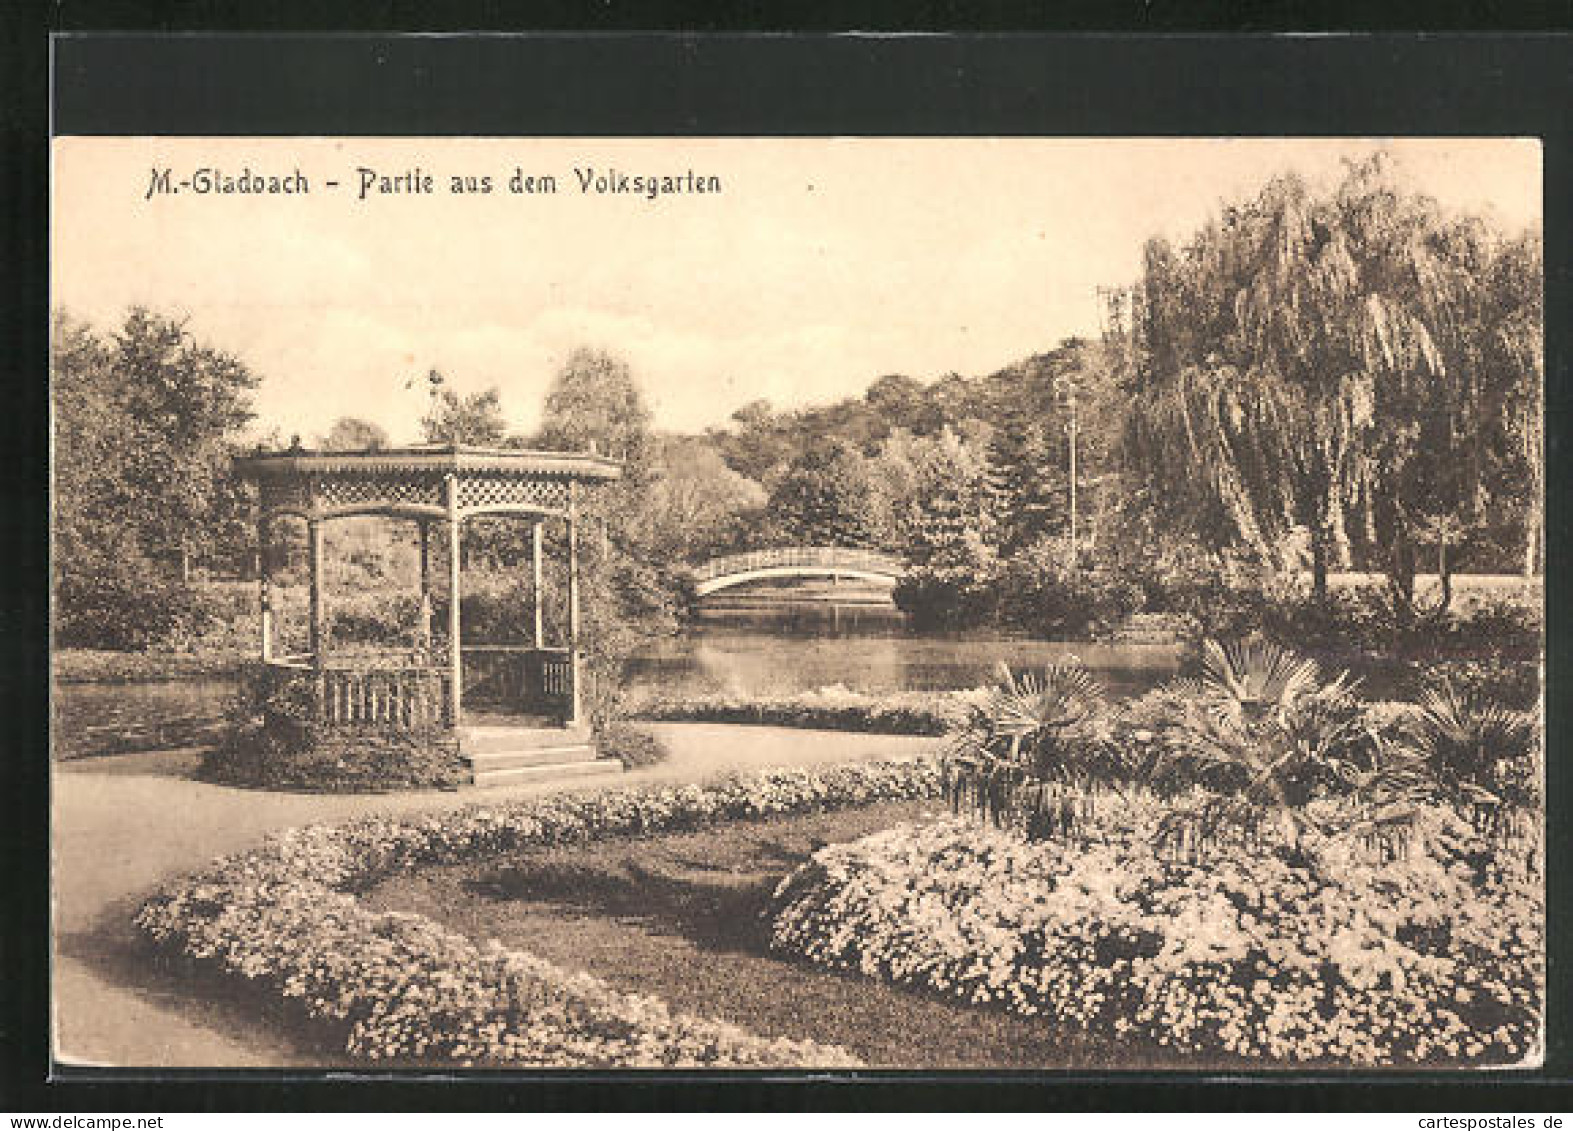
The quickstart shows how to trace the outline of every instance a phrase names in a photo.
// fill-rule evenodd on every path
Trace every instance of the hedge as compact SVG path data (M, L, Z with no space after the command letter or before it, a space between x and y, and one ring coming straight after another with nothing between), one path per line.
M159 949L240 976L293 1003L340 1034L349 1053L371 1061L447 1063L463 1066L600 1067L847 1067L857 1063L845 1050L812 1042L761 1039L728 1024L671 1012L657 999L620 993L592 976L568 972L529 954L474 942L418 915L372 912L354 896L403 869L470 861L526 849L700 828L720 821L794 815L888 801L937 798L942 784L936 763L923 759L903 759L811 770L769 772L712 785L639 789L576 795L413 818L373 817L347 824L291 830L269 839L260 849L221 859L198 874L175 881L142 905L135 923Z
M636 706L634 715L649 720L763 725L886 734L928 736L942 735L966 718L968 704L976 698L975 691L915 692L875 695L853 691L841 686L787 695L769 696L722 693L653 697Z

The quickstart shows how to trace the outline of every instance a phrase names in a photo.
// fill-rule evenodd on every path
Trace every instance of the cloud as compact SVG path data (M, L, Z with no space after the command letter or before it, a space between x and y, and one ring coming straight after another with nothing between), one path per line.
M413 378L439 367L460 390L497 386L515 428L533 429L546 390L571 349L585 344L618 353L634 367L661 426L689 431L724 421L737 406L761 396L787 408L859 394L878 375L985 374L1072 334L1097 332L1097 289L1134 278L1143 240L1156 233L1182 239L1219 207L1290 166L1324 179L1377 143L1330 139L301 139L66 138L55 141L53 284L55 301L101 324L114 324L130 302L190 315L192 331L241 357L265 378L256 400L263 426L312 437L346 414L374 420L397 437L413 437L427 393ZM402 198L357 202L350 196L142 199L150 167L208 164L305 169L316 179L359 165L396 171L417 163L434 173L507 169L555 170L566 183L558 197ZM1539 221L1539 150L1530 142L1441 138L1390 143L1416 184L1456 207L1491 206L1508 227ZM694 167L724 176L723 195L651 200L580 197L567 172L575 163L634 170Z

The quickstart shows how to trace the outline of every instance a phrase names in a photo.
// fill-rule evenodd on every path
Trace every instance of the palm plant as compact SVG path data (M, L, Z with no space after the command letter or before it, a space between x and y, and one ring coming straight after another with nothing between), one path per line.
M954 810L970 809L997 825L1020 828L1031 840L1067 834L1091 814L1096 793L1103 788L1119 788L1121 776L1108 741L1102 688L1078 661L1070 659L1037 672L1014 673L1002 662L996 670L996 682L955 733L945 763L947 796Z
M1361 704L1346 673L1324 680L1316 663L1272 643L1256 641L1223 645L1208 639L1203 646L1201 679L1176 682L1172 699L1178 708L1161 728L1166 760L1152 769L1173 789L1176 782L1189 783L1201 792L1199 801L1173 806L1160 825L1160 845L1190 855L1232 838L1259 839L1276 825L1294 847L1312 821L1306 808L1316 797L1355 794L1376 769Z
M1520 816L1538 805L1539 791L1538 743L1532 715L1508 709L1497 702L1456 688L1445 676L1428 685L1406 727L1414 752L1423 760L1443 795L1468 813L1477 830L1501 837L1518 832Z

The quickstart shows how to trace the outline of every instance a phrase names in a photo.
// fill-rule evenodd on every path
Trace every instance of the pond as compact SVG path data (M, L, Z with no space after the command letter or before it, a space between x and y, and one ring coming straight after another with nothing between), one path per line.
M843 623L840 627L774 624L768 627L713 625L651 645L635 662L633 692L661 690L666 695L721 691L743 694L787 694L839 685L871 693L968 688L987 681L1001 659L1020 669L1075 656L1095 672L1113 698L1139 694L1175 674L1179 660L1178 646L1159 644L1102 644L1037 641L996 636L943 637L905 633L898 623L876 618ZM221 724L237 689L232 678L201 677L142 683L69 683L55 687L55 758L63 760L135 750L158 749L201 742Z
M991 635L945 636L907 634L896 631L862 631L841 633L764 631L739 627L709 627L693 634L662 641L646 650L635 664L635 690L659 688L667 694L720 691L743 695L783 695L837 685L872 693L972 688L988 681L1001 660L1020 671L1075 657L1094 672L1114 699L1140 694L1176 674L1182 649L1172 644L1115 644L1051 642Z
M116 683L72 683L56 685L53 697L53 734L54 758L61 760L138 750L165 749L203 742L221 726L238 687L232 679L209 677L196 677L154 682Z

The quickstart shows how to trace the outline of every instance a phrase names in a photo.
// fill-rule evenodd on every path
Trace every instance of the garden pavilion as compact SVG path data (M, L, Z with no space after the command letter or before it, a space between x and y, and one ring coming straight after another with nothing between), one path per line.
M309 718L320 728L453 735L478 784L507 771L549 765L528 751L555 751L567 761L591 760L582 713L579 527L582 493L621 477L620 463L591 452L530 451L447 445L344 452L261 452L237 460L237 471L258 485L262 666L273 686L291 686ZM419 612L412 647L390 646L352 655L333 655L325 597L324 526L332 520L374 515L416 522L420 549ZM530 523L534 639L508 644L464 644L461 609L461 526L476 516L514 516ZM305 521L309 580L309 634L305 653L284 654L277 645L272 539L280 519ZM561 521L566 557L566 640L547 643L543 525ZM446 540L445 632L434 627L433 537ZM467 716L467 694L486 705Z

